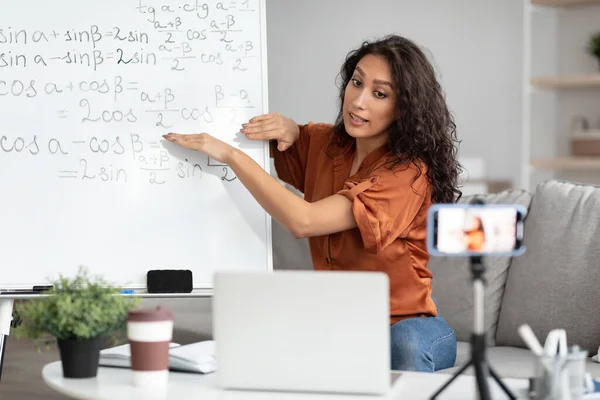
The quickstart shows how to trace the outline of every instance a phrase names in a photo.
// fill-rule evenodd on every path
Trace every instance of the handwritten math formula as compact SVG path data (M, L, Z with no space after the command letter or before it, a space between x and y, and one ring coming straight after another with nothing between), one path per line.
M0 162L20 163L38 160L49 160L55 178L63 182L85 181L124 184L137 180L152 185L163 185L174 180L202 179L207 176L227 183L237 179L228 167L211 160L174 155L167 149L161 135L172 131L184 133L208 132L226 141L231 141L242 123L261 112L263 102L261 88L255 77L262 74L258 0L216 1L128 0L119 2L116 10L96 4L91 9L82 4L72 17L54 25L52 17L35 24L0 18L0 105L6 114L0 127ZM82 9L86 13L80 18L74 15Z

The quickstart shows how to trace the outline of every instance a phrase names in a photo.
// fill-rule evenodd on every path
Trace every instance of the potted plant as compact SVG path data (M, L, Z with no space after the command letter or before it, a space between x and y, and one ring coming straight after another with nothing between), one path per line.
M599 66L599 70L600 68L600 32L599 32L595 34L590 38L588 49L589 53L597 59Z
M59 279L53 283L53 288L38 298L16 302L15 309L22 321L21 325L15 329L15 337L34 339L38 347L42 344L47 346L55 342L58 343L64 378L87 378L96 376L98 367L99 355L103 340L112 337L125 328L125 318L129 310L137 305L139 299L121 295L117 289L112 287L99 277L91 278L85 268L80 268L78 273L72 280L59 274Z

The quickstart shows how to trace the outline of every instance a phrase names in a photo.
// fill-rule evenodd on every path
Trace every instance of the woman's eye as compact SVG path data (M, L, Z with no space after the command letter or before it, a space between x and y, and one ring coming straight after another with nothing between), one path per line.
M378 98L384 98L387 96L384 93L377 91L376 90L375 95Z
M356 87L360 86L361 82L354 78L352 78L352 84L353 82L354 86L358 86Z

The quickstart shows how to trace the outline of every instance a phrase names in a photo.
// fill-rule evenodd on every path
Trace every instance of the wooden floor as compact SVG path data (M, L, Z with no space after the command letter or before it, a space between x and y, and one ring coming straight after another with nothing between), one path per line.
M41 376L42 367L46 364L60 359L58 349L54 346L49 349L38 352L31 341L15 339L13 336L9 336L6 345L6 350L0 384L0 400L64 400L69 399L50 389L44 382ZM208 339L189 332L174 331L173 342L184 344Z
M50 400L64 400L69 398L57 393L50 389L43 381L41 375L41 371L44 365L53 361L59 360L58 350L54 347L38 352L31 341L14 339L13 336L9 336L6 344L6 348L0 385L0 400L35 400L39 399Z

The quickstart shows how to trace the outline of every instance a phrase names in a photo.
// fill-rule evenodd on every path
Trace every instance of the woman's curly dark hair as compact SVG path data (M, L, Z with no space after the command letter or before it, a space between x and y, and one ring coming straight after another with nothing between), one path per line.
M341 81L340 90L340 110L334 126L334 141L342 146L352 139L345 130L343 119L343 105L346 86L349 82L359 61L368 54L381 56L387 60L392 72L397 97L396 112L400 117L393 123L388 133L388 144L395 156L391 166L415 164L419 172L423 161L427 167L427 177L432 186L431 198L434 203L453 203L461 197L462 193L458 188L458 178L462 168L457 160L457 149L456 125L448 108L440 85L436 78L434 69L422 50L413 42L401 36L391 35L374 42L366 42L348 54L340 72Z

